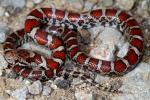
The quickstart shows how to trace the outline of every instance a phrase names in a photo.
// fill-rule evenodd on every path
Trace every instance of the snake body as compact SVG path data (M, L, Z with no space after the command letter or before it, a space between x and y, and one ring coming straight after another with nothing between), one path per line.
M71 59L77 63L81 65L88 66L86 67L92 70L102 74L109 74L113 73L117 75L122 75L132 70L137 65L141 58L144 50L143 38L143 34L137 21L130 15L123 11L112 9L101 9L93 10L90 12L85 12L80 14L56 9L52 8L41 8L33 10L29 13L25 22L25 28L9 35L4 44L5 55L7 55L6 60L14 66L14 71L25 77L35 79L40 79L44 77L47 78L51 78L61 70L66 58L66 54L65 49L66 49ZM81 51L78 45L77 32L72 29L87 29L100 26L101 25L105 27L108 26L118 29L121 33L127 32L129 36L129 48L127 54L123 58L119 58L113 61L108 61L97 59L88 55ZM51 58L44 57L39 54L34 52L34 55L25 50L19 49L21 50L16 50L17 46L15 48L14 44L18 44L16 42L23 40L24 35L26 35L34 40L37 44L48 47L52 52ZM38 69L34 70L30 68L25 67L18 63L16 63L20 61L16 60L11 61L8 59L12 51L20 58L25 60L29 63L34 62L39 66L44 66L46 69ZM56 31L50 36L49 34L51 30ZM48 26L55 26L54 30ZM63 29L57 28L56 27L63 27ZM60 33L60 35L54 33ZM21 54L26 54L22 56Z

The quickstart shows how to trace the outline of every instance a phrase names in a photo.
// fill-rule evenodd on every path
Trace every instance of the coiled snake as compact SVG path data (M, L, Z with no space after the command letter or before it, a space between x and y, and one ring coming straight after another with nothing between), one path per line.
M46 79L51 79L54 75L59 76L63 69L62 67L66 59L66 51L67 51L71 59L77 63L86 66L91 69L99 73L104 74L109 74L113 73L118 75L122 75L128 72L134 68L139 61L143 53L144 48L143 39L143 34L137 21L130 16L130 15L123 11L112 9L101 9L93 10L90 12L86 12L81 14L69 12L51 8L39 8L41 9L36 9L29 13L25 22L25 28L17 31L9 35L8 36L4 44L5 57L11 67L15 72L24 77L37 80L38 78L39 80ZM117 29L121 32L127 32L129 36L129 48L127 54L123 58L119 58L113 61L106 61L94 58L88 55L81 51L78 45L77 32L72 29L87 29L99 26L100 25L104 26L109 26ZM45 46L49 48L52 52L51 57L46 57L32 51L22 49L18 49L20 46L24 37L34 40L37 44ZM33 62L38 66L44 67L45 68L34 69L29 65ZM49 31L53 31L50 35Z

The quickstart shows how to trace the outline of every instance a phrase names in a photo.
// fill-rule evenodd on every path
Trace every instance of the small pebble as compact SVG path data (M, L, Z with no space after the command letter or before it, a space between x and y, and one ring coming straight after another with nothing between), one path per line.
M84 2L81 0L67 0L66 4L68 5L67 8L68 9L75 12L79 12L78 13L83 10L83 8Z
M5 12L4 14L6 17L10 17L10 16L9 12Z
M84 7L83 11L90 11L94 4L92 4L94 3L87 0L84 5Z
M0 54L0 70L7 68L8 64L3 55Z
M7 26L4 26L7 24L3 23L0 23L0 43L3 43L5 41L6 37L6 33L8 30Z
M102 1L102 5L108 7L108 6L112 6L113 2L113 0L102 0L101 3Z
M25 88L17 89L15 91L11 91L11 96L15 97L17 100L26 100L28 92L28 91L27 87L23 87Z
M3 0L1 3L2 6L7 7L5 6L10 6L10 5L15 7L13 8L18 8L16 7L23 8L25 6L26 2L25 0ZM35 1L37 0L33 0Z
M87 94L87 93L80 92L76 92L75 95L77 100L95 100L96 99L96 95L91 93Z
M56 78L54 82L59 88L61 88L65 89L69 87L70 86L70 82L71 81L67 80Z
M134 7L135 0L116 0L117 4L119 7L120 8L124 10L128 10L127 11L131 9L132 9L133 5Z
M34 6L34 2L30 0L28 0L26 4L26 7L29 8L33 8ZM33 0L35 1L37 0Z
M35 81L32 85L28 86L29 93L34 94L40 94L42 91L42 85L40 81Z
M4 14L5 10L1 5L0 7L0 16L1 18Z
M43 86L42 96L43 95L48 96L48 94L49 96L52 91L52 89L48 86Z
M33 3L38 4L42 2L44 0L34 0L31 2L35 2Z

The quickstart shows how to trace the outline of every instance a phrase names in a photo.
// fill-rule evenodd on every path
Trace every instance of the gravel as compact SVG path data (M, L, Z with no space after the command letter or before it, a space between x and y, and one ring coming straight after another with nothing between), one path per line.
M25 6L26 2L25 0L2 0L1 3L2 6L7 7L5 6L10 6L10 5L15 7L16 9L18 7L23 8ZM36 1L37 0L35 0L35 1Z
M98 99L98 100L111 98L109 99L114 100L149 100L150 96L150 86L149 88L150 80L150 59L149 54L150 56L149 50L150 34L149 29L150 31L149 23L150 25L150 0L0 0L0 43L3 43L5 41L7 33L9 29L14 31L23 27L26 16L32 9L44 7L52 7L64 10L68 10L74 12L78 12L78 13L91 10L92 8L96 9L101 8L111 8L115 7L115 8L124 10L129 11L131 15L133 15L142 27L144 34L145 39L146 51L144 55L142 60L134 70L123 76L118 78L112 78L93 73L95 76L95 81L107 86L111 86L120 90L124 93L120 95L113 95L108 93L104 94L100 92L88 85L89 86L82 84L78 86L81 87L82 91L75 90L78 88L77 83L81 83L81 79L73 79L73 84L72 82L70 86L70 81L62 80L58 82L57 87L53 82L49 86L45 85L39 81L35 81L32 85L29 83L24 84L28 87L18 85L19 82L11 77L11 74L9 78L0 76L0 98L5 100L14 100L14 98L18 100L25 100L25 99L29 100L34 99L39 100L37 99L47 100L51 99L52 100L58 100L62 99L69 100L93 100ZM2 75L3 72L10 73L10 69L6 69L7 65L3 56L2 44L0 47L0 74ZM96 36L97 32L102 32L103 28L95 28L84 36L86 43L89 47L89 42ZM104 34L99 38L103 40L107 39L111 41L105 41L108 42L116 40L121 36L116 32L112 35L111 30L110 33L105 31L104 33L109 33L108 38L104 37L108 34ZM129 45L125 42L121 42L125 40L119 40L120 45L119 49L121 49L120 53L121 57L125 50ZM67 66L75 66L72 63ZM116 48L111 47L112 51ZM113 38L114 35L117 38ZM82 36L84 34L84 33L80 35ZM97 93L93 93L93 91L96 92ZM62 87L63 89L58 88Z

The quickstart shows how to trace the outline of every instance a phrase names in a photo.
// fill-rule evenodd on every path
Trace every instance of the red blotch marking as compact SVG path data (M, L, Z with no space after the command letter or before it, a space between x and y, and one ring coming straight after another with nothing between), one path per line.
M64 37L67 33L68 35L68 32L72 31L71 34L73 31L67 27L65 27L63 33L62 33Z
M127 67L125 63L121 60L116 60L114 63L114 70L120 73L123 73L126 69Z
M20 29L22 30L17 31L17 34L22 37L24 37L25 33L24 29Z
M143 36L143 34L141 30L141 29L138 28L134 28L130 30L130 34L132 35L136 35Z
M99 60L94 58L90 58L89 63L88 61L88 66L89 66L93 69L97 69L97 65Z
M102 63L101 68L102 72L107 73L111 71L111 68L110 63L111 65L110 61L102 61Z
M42 63L41 55L36 53L34 57L30 59L33 59L35 63L39 64Z
M143 51L144 47L143 41L140 40L136 38L133 38L130 43L131 45L135 47L141 52Z
M29 57L30 53L25 50L18 50L17 52L19 57L24 58L25 59Z
M18 38L18 36L14 33L13 33L9 35L11 38L12 36L12 38L17 40Z
M25 31L26 33L30 33L30 32L34 27L38 27L40 24L40 22L35 19L27 19L25 22Z
M37 30L37 34L36 32L35 37L36 40L39 44L44 45L48 42L47 37L47 33L45 31L41 30Z
M68 19L73 22L77 21L80 16L80 14L76 13L69 13L68 15Z
M16 41L18 39L13 39L9 37L6 39L6 42L8 42L12 43Z
M121 22L125 21L130 17L132 17L130 15L125 12L122 11L118 16Z
M91 12L91 16L97 19L99 19L102 15L102 10L98 9L100 10L94 10Z
M84 64L86 59L88 58L87 55L86 55L83 53L82 53L78 55L76 59L77 63L82 64Z
M132 65L136 64L138 59L138 55L133 51L135 50L129 49L128 53L127 54L124 58L124 59L128 60L128 62Z
M32 11L28 14L31 16L34 16L41 19L43 18L43 14L42 13L37 10L39 9L36 9Z
M76 39L77 33L73 32L71 32L66 35L68 36L65 36L64 41L68 40L70 37L75 37Z
M6 44L3 46L4 50L7 49L13 49L14 48L12 44Z
M28 76L31 71L31 69L26 69L21 72L21 76L25 77L29 77Z
M72 48L69 52L69 53L72 59L75 55L79 50L79 48L77 47Z
M47 70L46 69L45 74L48 78L52 78L53 77L53 73L52 70Z
M60 21L64 18L65 14L65 12L61 10L57 10L57 8L55 13L56 15L56 19Z
M132 19L132 20L127 21L127 25L128 27L137 26L139 25L136 20Z
M78 45L78 43L77 39L72 39L68 41L67 41L66 45L68 48L72 45Z
M54 52L52 56L55 58L58 58L63 60L63 62L66 58L65 52L63 51L58 51Z
M47 61L48 67L52 69L53 70L58 68L59 67L59 63L56 62L51 59L47 59Z
M52 37L52 40L53 38L52 42L49 47L51 50L63 45L62 40L58 37L54 35Z
M52 8L41 8L47 17L50 18L52 17Z
M13 68L13 70L17 73L19 73L22 69L22 67L18 65L15 65Z
M113 9L106 9L105 15L108 16L110 16L111 17L116 15L117 10Z

